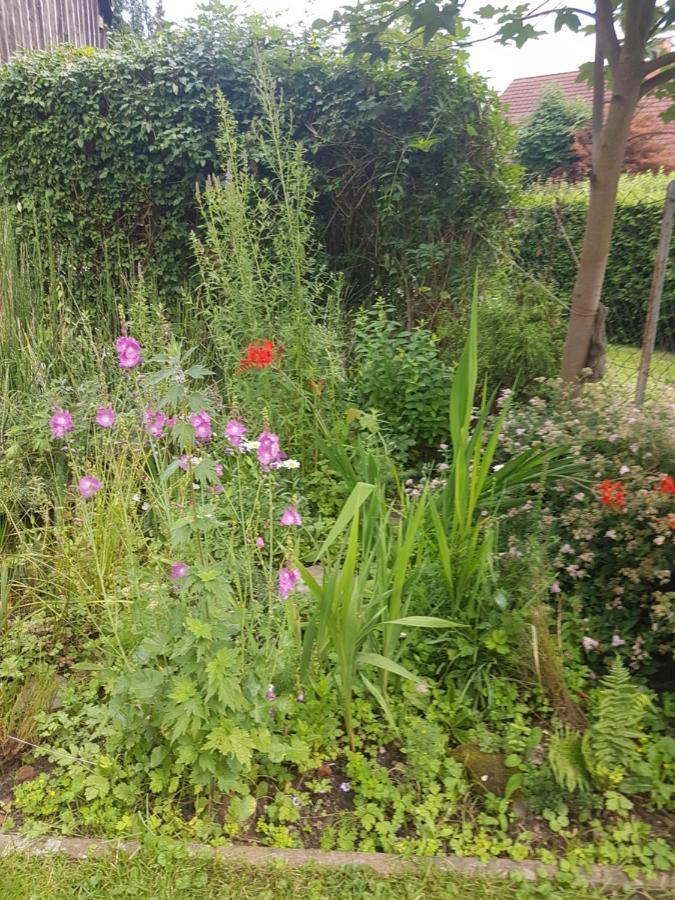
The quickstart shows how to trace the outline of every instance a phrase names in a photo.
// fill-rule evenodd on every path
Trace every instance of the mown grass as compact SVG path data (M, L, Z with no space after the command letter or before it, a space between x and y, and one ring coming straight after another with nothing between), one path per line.
M330 869L313 866L292 870L279 864L259 868L209 859L183 858L146 851L130 857L123 855L78 861L55 855L36 857L13 854L0 858L0 900L125 900L203 900L291 898L306 900L426 900L523 900L546 897L561 900L589 900L609 895L578 886L564 887L546 881L536 884L517 884L502 880L475 878L440 871L430 867L387 878L375 875L370 869L358 867Z
M634 396L639 368L641 351L639 347L612 345L608 348L607 369L604 382L614 389L625 392L630 400ZM651 362L646 395L648 400L664 400L675 396L675 353L655 350Z

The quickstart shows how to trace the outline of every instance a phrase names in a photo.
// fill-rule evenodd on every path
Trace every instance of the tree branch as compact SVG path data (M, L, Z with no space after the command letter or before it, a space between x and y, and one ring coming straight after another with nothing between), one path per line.
M613 69L617 63L620 51L620 44L616 34L613 18L613 9L611 0L596 0L596 25L598 37L600 41L604 57L609 61L610 67Z
M643 82L640 91L640 97L642 97L656 88L675 80L675 65L673 65L668 68L663 69Z
M625 37L625 44L633 51L643 53L656 7L656 0L625 0L625 14L623 26Z
M643 70L645 75L649 74L672 64L675 63L675 51L671 51L644 63Z

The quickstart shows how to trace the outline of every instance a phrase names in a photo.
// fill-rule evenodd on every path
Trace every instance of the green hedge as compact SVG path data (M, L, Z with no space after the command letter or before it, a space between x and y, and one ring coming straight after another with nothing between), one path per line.
M504 162L511 139L494 96L479 77L469 74L460 57L406 47L388 64L344 58L339 49L321 49L310 40L220 12L198 19L186 30L163 31L144 41L127 37L106 51L60 48L19 57L0 70L0 191L19 212L19 229L26 237L36 233L55 242L82 292L105 272L135 260L165 288L177 291L191 267L189 232L196 222L195 189L216 166L216 91L222 91L244 131L258 113L253 88L256 57L261 53L288 106L296 136L303 141L316 169L317 210L324 223L326 243L337 268L347 268L353 291L361 294L403 273L412 292L422 284L443 291L483 233L498 228L510 199L512 168Z
M623 176L620 184L616 217L602 300L609 307L608 332L611 341L624 344L637 344L641 341L665 195L669 178L664 175L645 174L636 176ZM550 281L562 297L570 296L576 272L576 263L562 234L555 213L556 205L565 230L576 251L580 253L588 202L588 186L563 186L531 191L523 198L516 215L514 230L517 259L524 268L540 279ZM665 350L675 350L675 267L670 265L666 274L657 342Z

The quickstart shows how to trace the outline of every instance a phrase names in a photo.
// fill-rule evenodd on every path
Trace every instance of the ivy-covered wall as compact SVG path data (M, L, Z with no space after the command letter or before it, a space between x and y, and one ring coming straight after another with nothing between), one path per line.
M468 74L460 56L409 48L385 64L345 58L338 49L322 49L283 31L218 13L201 19L184 31L162 31L146 41L126 37L104 52L63 48L20 57L0 71L0 192L16 209L22 233L52 240L83 289L106 271L128 268L131 258L157 279L165 293L177 292L192 269L189 233L196 223L195 189L217 166L215 140L217 128L216 91L222 90L244 132L257 114L254 87L256 60L261 54L286 103L295 136L302 140L316 171L317 209L325 242L336 267L347 271L350 290L357 296L379 289L394 275L410 294L429 287L437 294L452 288L462 261L482 247L482 237L500 226L512 192L513 168L505 162L512 137L493 96L479 77Z
M609 308L607 327L610 341L625 344L637 344L641 342L666 190L669 179L666 175L643 174L636 176L623 176L621 180L612 243L603 292L603 301ZM584 185L534 190L523 197L517 212L514 230L518 262L538 278L550 281L562 298L570 296L576 272L576 263L562 232L561 226L578 254L581 248L588 203L588 188ZM669 350L675 349L675 265L667 268L656 345Z

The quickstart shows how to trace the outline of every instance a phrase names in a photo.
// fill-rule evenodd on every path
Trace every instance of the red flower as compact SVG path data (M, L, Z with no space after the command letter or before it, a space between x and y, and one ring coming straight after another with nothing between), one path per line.
M621 510L625 504L625 492L621 480L613 483L606 479L598 486L600 498L600 502L604 505L610 506L615 511Z
M658 488L659 491L665 494L670 495L675 495L675 480L672 476L668 475L663 478Z
M271 340L265 340L264 342L256 341L250 343L246 349L245 354L240 363L242 369L258 368L261 369L266 368L273 364L276 355L277 361L280 362L283 350L282 345L275 345Z

